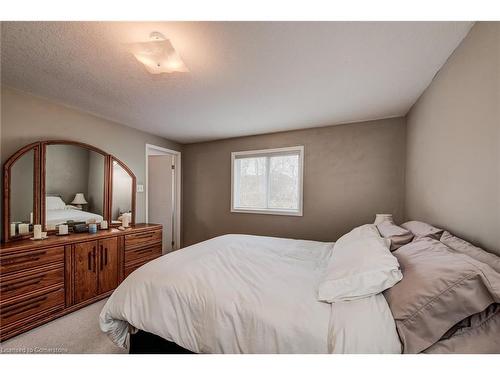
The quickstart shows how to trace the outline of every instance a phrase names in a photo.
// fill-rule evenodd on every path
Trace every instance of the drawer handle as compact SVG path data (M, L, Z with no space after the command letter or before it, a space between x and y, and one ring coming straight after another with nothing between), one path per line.
M2 292L6 292L11 291L24 287L37 284L43 279L43 276L38 276L20 281L14 282L7 284L2 285L1 289L0 289Z
M20 313L24 312L28 310L40 307L42 302L44 302L49 297L45 296L41 296L32 300L19 304L7 307L8 308L3 309L2 314L2 318L7 318Z
M149 238L155 235L155 233L148 233L144 234L139 234L133 235L135 239L136 238L140 239L145 238Z
M93 271L95 274L97 265L96 254L96 248L94 245L92 253L93 263Z
M42 252L38 252L20 256L18 255L17 255L6 257L0 262L5 265L9 265L20 264L29 261L34 261L39 260L41 256L46 254L46 251L40 251Z
M108 263L108 250L106 246L105 248L105 259L104 263L106 267Z
M155 249L149 248L145 249L137 250L135 252L139 254L141 254L153 251Z
M100 269L102 272L104 265L104 261L103 246L101 245L100 244L99 261L100 265Z
M22 264L27 262L30 261L37 261L41 258L39 257L30 256L30 257L15 258L11 260L3 261L3 265L9 265L9 266Z

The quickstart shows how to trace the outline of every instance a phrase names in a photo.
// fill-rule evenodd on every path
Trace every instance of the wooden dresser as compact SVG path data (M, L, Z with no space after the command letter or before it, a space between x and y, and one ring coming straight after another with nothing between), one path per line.
M101 299L109 296L122 280L137 268L162 254L162 226L155 224L137 224L123 231L116 229L103 230L95 234L82 233L59 237L52 234L48 239L39 241L23 240L0 244L0 340L2 341Z

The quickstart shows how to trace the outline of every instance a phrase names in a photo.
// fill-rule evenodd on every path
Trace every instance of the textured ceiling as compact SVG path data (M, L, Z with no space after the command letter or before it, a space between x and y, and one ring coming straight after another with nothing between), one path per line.
M335 124L404 115L428 85L432 78L470 29L472 22L150 22L2 22L2 83L146 131L183 143ZM146 41L151 31L160 31L170 40L191 72L153 76L127 50L126 43Z

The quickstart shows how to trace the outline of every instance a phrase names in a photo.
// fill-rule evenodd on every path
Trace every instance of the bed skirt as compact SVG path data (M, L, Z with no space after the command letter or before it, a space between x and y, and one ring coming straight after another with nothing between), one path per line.
M158 336L148 332L139 330L134 334L130 334L129 354L196 354L172 342L166 340Z

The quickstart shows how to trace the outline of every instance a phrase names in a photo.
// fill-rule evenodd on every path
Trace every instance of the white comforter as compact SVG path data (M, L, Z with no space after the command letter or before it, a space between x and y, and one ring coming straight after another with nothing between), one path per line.
M162 337L194 352L202 353L400 353L400 345L392 316L383 296L379 295L352 302L330 304L317 301L318 286L324 267L333 247L332 243L243 235L225 235L186 248L161 257L145 265L131 274L113 293L100 313L100 326L118 346L125 346L129 325Z

